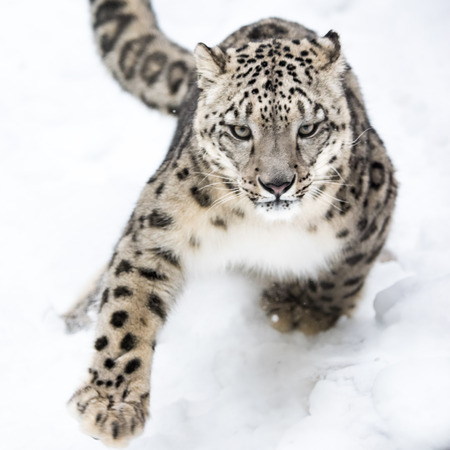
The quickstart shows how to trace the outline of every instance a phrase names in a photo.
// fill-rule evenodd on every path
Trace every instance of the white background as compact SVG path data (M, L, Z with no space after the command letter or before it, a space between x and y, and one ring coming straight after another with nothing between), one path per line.
M450 448L450 204L449 159L450 2L446 1L266 0L158 0L153 3L161 26L173 39L191 50L199 40L213 46L241 25L272 15L299 22L323 34L332 28L340 33L344 52L360 80L372 123L384 140L398 171L400 194L388 248L396 255L396 261L374 266L363 300L354 318L341 320L335 329L315 337L278 334L269 327L257 305L258 291L243 278L222 275L190 283L159 340L152 378L151 419L143 436L131 444L130 449L222 450L323 450L425 450ZM85 285L108 258L142 187L164 156L174 130L175 120L151 111L120 89L97 57L89 24L88 0L16 0L0 4L0 282L0 424L2 449L102 449L103 445L80 433L76 423L67 413L64 404L85 376L92 349L92 330L67 336L58 315L67 309Z

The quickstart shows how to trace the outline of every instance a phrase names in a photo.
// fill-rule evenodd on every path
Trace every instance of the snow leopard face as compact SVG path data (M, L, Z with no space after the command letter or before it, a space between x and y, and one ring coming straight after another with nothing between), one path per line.
M228 49L226 53L217 47L210 49L202 44L197 45L196 54L200 93L195 122L200 147L211 165L247 196L257 209L264 212L289 211L289 215L299 210L306 197L314 200L322 183L337 176L335 165L345 165L349 157L351 139L350 116L341 81L346 65L342 56L337 34L331 31L323 38L315 40L270 40L254 42L237 49Z

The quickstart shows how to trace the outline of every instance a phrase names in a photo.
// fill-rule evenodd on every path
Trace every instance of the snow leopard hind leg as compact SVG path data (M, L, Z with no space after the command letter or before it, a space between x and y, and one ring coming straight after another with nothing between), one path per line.
M75 333L90 326L97 313L101 301L101 297L103 290L104 279L106 272L106 268L102 268L94 278L90 282L82 293L66 312L61 315L61 318L64 322L67 333Z

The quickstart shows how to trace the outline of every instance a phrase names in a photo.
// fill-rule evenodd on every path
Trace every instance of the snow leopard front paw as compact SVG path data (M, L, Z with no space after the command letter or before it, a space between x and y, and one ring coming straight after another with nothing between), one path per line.
M137 396L130 391L125 390L121 397L116 399L114 395L108 394L97 389L90 385L88 385L75 392L68 404L70 410L79 420L83 431L94 438L99 439L107 446L116 447L124 447L128 444L130 440L140 435L143 431L148 414L149 395L148 393Z
M331 328L337 320L337 316L325 316L303 309L300 307L296 307L288 310L278 309L272 309L267 313L271 326L278 331L284 333L296 330L300 331L306 335L313 335Z
M307 335L312 335L328 329L334 325L340 315L339 311L334 312L328 311L311 302L301 301L304 295L296 285L284 285L280 283L275 283L272 287L264 291L261 300L261 306L269 320L272 327L278 331L283 333L297 330L302 332Z

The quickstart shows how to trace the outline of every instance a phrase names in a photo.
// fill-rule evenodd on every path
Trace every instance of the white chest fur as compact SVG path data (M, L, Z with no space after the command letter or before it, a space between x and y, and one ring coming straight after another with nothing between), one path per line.
M315 232L309 232L289 222L273 222L257 221L249 222L244 220L240 223L235 223L226 229L208 226L196 231L199 238L199 247L190 249L186 254L185 267L188 272L202 273L236 267L255 269L263 273L271 274L279 277L290 276L313 275L319 270L326 267L328 260L339 251L340 245L335 236L335 231L325 224Z

